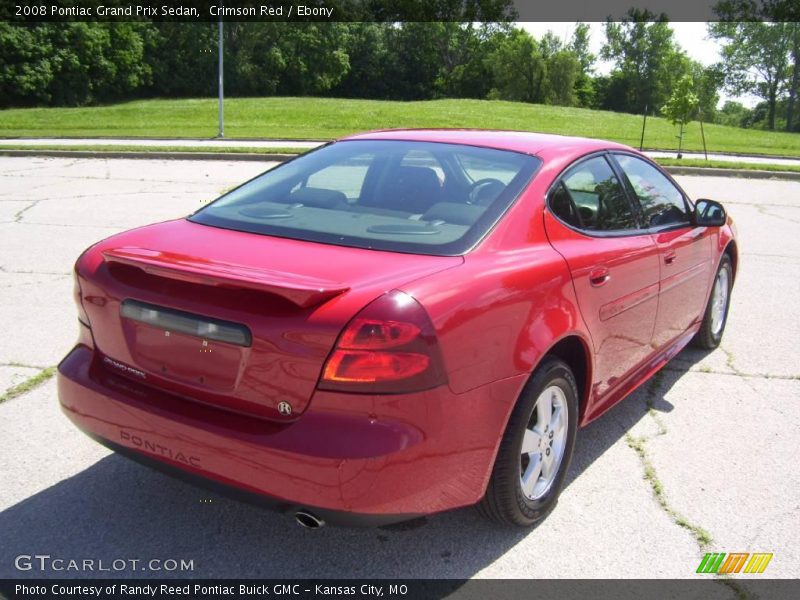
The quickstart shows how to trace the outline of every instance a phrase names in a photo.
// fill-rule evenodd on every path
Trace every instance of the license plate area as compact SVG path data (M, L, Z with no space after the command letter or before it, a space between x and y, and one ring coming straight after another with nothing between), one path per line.
M133 300L127 299L122 302L120 310L122 317L158 328L165 331L179 333L204 340L211 340L249 348L252 344L252 335L246 326L236 323L167 308Z
M121 309L122 323L130 354L136 366L159 377L219 392L230 392L235 390L246 360L252 341L249 330L245 327L237 324L150 305L135 301L125 300Z

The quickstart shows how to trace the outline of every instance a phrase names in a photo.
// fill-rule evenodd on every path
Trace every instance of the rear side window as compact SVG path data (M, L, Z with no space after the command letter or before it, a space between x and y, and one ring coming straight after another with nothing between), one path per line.
M444 143L380 140L353 140L339 142L309 153L267 172L227 194L190 217L191 221L207 225L268 235L357 247L437 255L455 255L465 253L489 230L530 181L541 162L538 158L517 152Z
M651 227L657 227L688 223L690 221L684 196L676 186L656 168L643 160L629 155L617 154L615 158L628 179L640 203L645 225Z
M582 162L568 171L549 197L549 206L552 212L568 225L587 231L620 231L636 229L637 223L621 183L604 157L595 157Z

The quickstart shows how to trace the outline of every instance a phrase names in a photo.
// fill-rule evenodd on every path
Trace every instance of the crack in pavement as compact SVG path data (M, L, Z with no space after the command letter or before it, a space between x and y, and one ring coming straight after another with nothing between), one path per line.
M37 388L54 376L56 372L56 366L51 366L40 370L40 372L28 378L22 382L4 391L0 396L0 404L24 394Z
M726 200L725 205L750 206L756 207L761 206L775 207L797 209L800 207L789 204L774 203L754 202L742 202L731 200Z
M24 213L33 208L41 201L39 200L33 200L29 205L21 209L15 213L14 218L14 222L19 224L22 220Z
M657 475L655 468L647 452L646 443L655 437L666 435L668 430L656 411L654 405L658 390L663 380L663 370L653 375L645 391L645 402L648 414L657 425L659 431L653 436L634 436L629 433L624 434L626 443L638 456L644 470L644 479L650 484L653 495L658 504L674 523L690 532L693 536L701 551L705 551L713 542L711 534L703 528L691 522L670 505L666 497L663 486Z
M10 270L0 265L0 272L8 274L23 274L44 275L48 276L49 275L58 276L71 275L71 271L63 272L49 272L45 271L23 270Z
M755 207L759 213L765 216L778 219L782 221L787 221L800 224L800 220L791 218L786 216L778 215L772 213L766 208L764 204L754 204ZM781 206L784 208L794 208L792 207L785 207Z
M800 256L796 256L777 254L758 253L754 252L750 252L742 256L748 258L752 257L763 258L779 258L783 259L796 261L800 260Z
M717 348L725 354L726 360L726 366L744 381L747 385L754 393L758 394L758 391L751 381L747 374L743 372L734 364L735 358L732 352L720 344Z
M29 196L32 192L45 190L50 187L53 187L59 185L56 183L50 183L47 182L34 185L26 185L24 188L24 193ZM4 198L0 200L1 201L20 201L14 198ZM8 194L21 193L17 191L13 191ZM2 177L6 177L6 173L4 172Z
M658 428L657 434L650 436L633 436L629 433L624 434L626 443L636 454L641 462L644 473L643 478L650 485L652 493L658 505L675 524L691 533L701 552L707 551L714 542L712 536L707 530L691 521L671 506L667 500L663 485L658 477L655 466L652 462L646 448L647 442L653 439L667 434L668 430L654 407L658 389L662 385L664 369L653 375L645 391L645 402L648 414L656 424ZM748 598L747 592L737 582L723 576L715 575L715 581L733 590L741 600Z
M55 227L78 228L101 229L121 230L121 231L131 227L130 225L101 225L79 224L51 223L47 223L32 221L26 221L24 222L15 222L15 224L26 226L38 226Z
M148 183L162 183L184 185L190 185L203 186L210 182L199 182L195 179L191 180L181 180L159 179L139 178L113 177L115 181L139 182ZM72 175L60 175L52 174L46 176L52 178L63 179L67 179L80 182L81 181L90 180L105 181L111 179L108 177L102 177L84 176L77 178ZM3 173L3 177L16 178L25 178L30 176L30 173L19 172L21 174L9 173Z
M95 199L108 200L109 192L105 191L100 191L96 193L87 193L68 195L61 194L57 197L50 197L38 199L40 201L57 201L62 202L68 200ZM144 194L159 196L168 196L177 197L185 195L183 194L177 194L173 191L164 191L152 190L149 186L144 186L139 190L118 192L114 192L114 197L127 196L136 196ZM200 193L200 191L194 192L184 192L187 193Z
M792 380L800 380L800 374L787 375L763 373L746 373L736 371L732 372L716 370L705 367L701 367L697 369L687 369L667 366L663 368L664 371L675 372L686 372L706 374L721 375L753 379L769 379Z
M48 281L42 280L36 280L20 283L13 283L0 285L0 289L5 289L22 287L34 285L38 285L48 283ZM61 274L56 277L56 280L68 278L70 274Z
M685 517L670 505L655 467L648 454L646 444L653 439L668 434L668 429L658 414L654 406L658 391L663 381L663 374L665 370L686 371L681 369L669 369L663 368L653 375L645 391L645 402L648 414L654 421L658 428L657 433L653 435L632 436L629 432L625 436L626 444L636 453L642 465L644 472L643 479L650 484L653 495L657 503L660 507L675 524L689 531L693 536L701 552L706 552L714 543L713 537L709 531ZM751 596L739 582L733 579L727 574L714 574L714 581L732 590L740 600L747 600ZM733 358L732 354L726 352L729 368L736 369L732 364Z
M95 193L67 195L59 194L59 197L48 196L37 198L30 198L30 194L26 200L8 199L10 200L0 200L0 202L54 202L65 203L65 201L94 199L107 202L109 199L109 192L105 191ZM140 190L117 192L113 193L114 198L126 196L132 196L136 197L144 195L155 196L165 196L169 199L179 200L190 194L194 194L198 195L204 194L204 190L188 190L182 193L178 194L172 191L154 191L148 187L144 187ZM26 211L32 207L27 207L22 211Z

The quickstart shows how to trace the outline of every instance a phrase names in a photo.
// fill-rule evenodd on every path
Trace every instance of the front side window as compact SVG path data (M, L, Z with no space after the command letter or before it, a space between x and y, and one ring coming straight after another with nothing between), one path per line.
M628 155L620 154L614 156L630 182L641 206L645 225L651 227L659 227L686 223L690 221L685 201L683 195L677 187L655 167L642 159Z
M530 181L541 162L537 157L511 151L444 143L379 140L352 140L335 143L300 157L263 174L218 199L190 217L192 222L242 231L349 246L438 255L463 254L483 237Z
M582 162L568 171L549 197L550 210L563 221L576 228L590 232L595 231L599 232L620 231L636 229L637 225L628 200L619 180L604 157L595 157Z

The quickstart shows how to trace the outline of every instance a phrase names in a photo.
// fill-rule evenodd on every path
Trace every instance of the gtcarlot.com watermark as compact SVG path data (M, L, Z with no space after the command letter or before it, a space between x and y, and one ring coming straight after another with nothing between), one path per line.
M16 556L14 562L15 568L19 571L50 572L83 572L87 573L102 572L147 571L158 572L189 572L194 571L194 560L166 558L152 558L148 559L128 558L103 559L97 558L76 558L56 557L46 554L23 554Z

